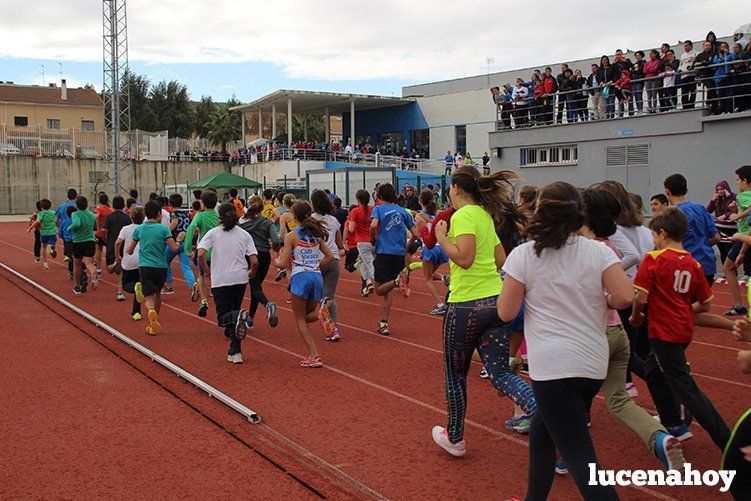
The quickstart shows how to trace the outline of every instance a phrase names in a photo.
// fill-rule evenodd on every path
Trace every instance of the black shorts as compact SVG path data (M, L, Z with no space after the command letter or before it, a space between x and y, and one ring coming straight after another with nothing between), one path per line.
M99 237L96 237L96 243L97 247L101 249L101 248L106 246L106 243L103 238Z
M140 281L142 285L142 292L144 296L149 296L161 291L166 281L167 275L167 268L139 267Z
M728 253L726 260L735 261L740 253L743 243L740 242L733 244L733 245ZM744 266L744 270L751 270L751 249L748 249L744 257L742 264Z
M359 256L359 253L356 246L351 248L346 252L345 257L345 269L351 273L355 271L354 266Z
M121 281L124 290L131 293L133 292L133 288L135 284L140 281L140 277L139 268L134 270L122 270Z
M72 254L73 258L80 259L86 257L90 258L94 257L95 253L95 241L89 241L87 242L76 242L72 243Z
M405 267L405 258L403 255L381 254L376 254L374 262L374 280L379 283L384 283L395 280L399 274Z

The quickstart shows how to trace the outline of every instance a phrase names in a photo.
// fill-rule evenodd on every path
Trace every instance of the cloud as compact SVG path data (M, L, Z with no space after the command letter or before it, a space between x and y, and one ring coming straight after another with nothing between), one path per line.
M221 85L217 88L220 90L235 90L237 87L233 85L227 84L223 84L225 85Z
M300 79L347 80L390 78L411 81L437 80L484 73L486 55L496 58L491 70L511 69L612 53L616 47L637 49L704 35L711 28L721 36L732 33L737 22L721 2L714 0L684 0L679 8L666 2L634 0L625 8L613 9L582 0L566 2L543 0L533 5L499 3L495 0L466 0L458 3L441 0L380 0L376 3L335 0L275 0L272 4L264 1L128 0L128 19L130 60L156 64L167 63L263 62L278 65L287 77ZM78 61L100 61L102 48L100 3L89 0L40 0L34 9L5 8L0 19L0 56ZM666 24L662 11L670 17Z

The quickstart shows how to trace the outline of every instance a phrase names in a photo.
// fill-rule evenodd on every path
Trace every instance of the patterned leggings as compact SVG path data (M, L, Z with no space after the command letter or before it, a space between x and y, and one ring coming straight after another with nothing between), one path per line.
M467 400L466 378L471 362L473 351L478 350L495 389L500 393L507 396L528 415L533 415L538 408L531 387L522 379L509 371L509 354L508 350L512 329L509 323L504 323L499 319L496 308L497 296L487 298L459 303L450 303L444 322L444 351L446 396L448 415L447 431L450 441L454 443L462 441Z

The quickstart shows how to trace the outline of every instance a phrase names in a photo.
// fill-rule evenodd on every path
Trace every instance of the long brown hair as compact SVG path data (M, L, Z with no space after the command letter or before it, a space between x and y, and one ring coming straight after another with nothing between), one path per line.
M536 206L536 201L539 194L539 190L537 186L531 185L525 185L520 189L519 194L519 199L522 201L518 208L521 212L530 214L534 213Z
M539 196L536 211L531 221L522 234L528 238L534 240L534 249L539 258L544 248L561 249L571 235L579 230L584 225L584 217L581 210L582 204L579 192L573 185L565 182L554 182L544 187Z
M643 217L633 200L625 188L620 182L612 180L608 180L593 186L594 189L601 189L609 192L614 195L621 207L621 212L617 220L617 224L629 228L643 225Z
M435 199L435 195L433 191L428 189L424 189L420 194L419 201L424 207L427 213L432 216L436 214L437 210L437 205Z
M518 210L512 199L518 177L516 173L506 170L498 171L483 177L475 167L466 165L454 171L451 177L451 183L467 193L473 200L487 211L493 219L497 234L504 248L508 252L518 243L520 230L525 222L525 217Z
M295 219L303 230L310 232L314 237L326 240L328 237L328 232L326 226L316 219L312 218L312 207L308 202L299 200L294 203L291 210Z
M257 195L252 195L248 201L248 205L246 211L246 217L253 219L259 215L262 211L264 206L264 202L262 198Z

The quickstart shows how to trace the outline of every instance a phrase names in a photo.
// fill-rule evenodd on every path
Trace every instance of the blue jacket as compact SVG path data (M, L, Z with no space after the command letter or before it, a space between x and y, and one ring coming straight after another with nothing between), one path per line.
M714 68L715 72L714 77L715 84L719 84L724 81L727 77L728 73L730 69L730 65L722 65ZM716 54L712 60L712 64L718 64L720 63L734 61L736 58L734 54L724 55Z

